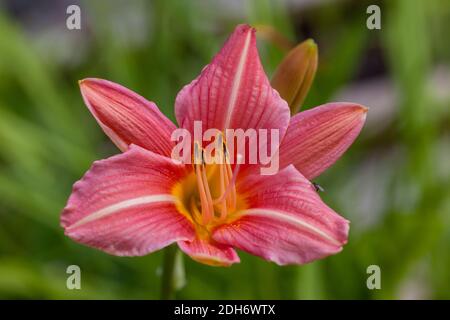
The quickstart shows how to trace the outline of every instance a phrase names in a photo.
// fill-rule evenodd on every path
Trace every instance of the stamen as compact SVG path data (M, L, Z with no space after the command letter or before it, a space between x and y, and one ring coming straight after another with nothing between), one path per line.
M199 144L195 141L194 148L194 165L195 169L198 188L200 198L202 214L203 222L205 224L209 223L213 217L213 208L212 199L207 179L205 172L206 170L204 166L203 155Z
M210 190L209 185L206 174L206 169L203 163L201 172L202 176L203 184L206 192L207 200L208 207L211 213L213 213L213 203L211 194Z
M201 148L199 143L198 142L194 142L194 164L197 165L202 163L202 159L203 157L201 153Z
M202 214L203 220L204 223L208 223L212 218L212 216L211 212L209 208L206 191L205 190L205 186L203 182L202 176L201 169L200 165L195 165L196 176L201 205Z
M214 204L218 203L222 201L227 197L229 193L233 191L235 192L235 184L238 172L239 172L240 166L240 162L242 158L242 157L239 153L237 156L237 162L235 166L234 170L232 174L231 181L229 182L225 191L219 198L214 200L213 202ZM230 169L229 169L230 171L232 170ZM227 168L228 170L228 165Z
M226 143L223 143L223 154L224 152L226 166L225 167L226 171L225 180L225 185L227 185L228 186L233 175L230 163L231 163ZM233 210L235 209L236 205L236 192L235 188L233 188L227 198L227 203L229 207ZM242 159L242 157L238 160Z
M225 175L224 172L226 170L225 165L223 162L220 164L219 163L220 169L220 190L221 194L224 194L225 192L225 186L227 182L225 180L226 173ZM227 203L226 198L219 202L221 202L221 210L220 219L222 220L226 218L227 214ZM213 203L214 205L214 200Z
M218 161L217 165L219 166L219 170L220 190L220 194L222 194L225 190L224 174L223 169L224 160L223 151L221 148L223 145L223 139L222 135L219 135L216 140L216 147L215 152L216 152L215 156ZM220 210L220 219L224 219L226 217L227 213L226 201L221 201ZM215 205L214 202L213 200L213 205Z
M230 193L228 199L229 205L233 210L236 206L236 188L233 188ZM233 173L231 169L231 165L228 164L227 167L227 179L232 181ZM238 165L242 158L242 156L238 154L237 157L237 164L235 165ZM227 153L227 157L228 163L230 163L229 158ZM233 179L236 180L236 179L237 178ZM237 171L236 174L237 176Z
M235 188L233 188L230 193L228 197L229 206L234 209L236 206L236 192ZM227 180L232 180L233 178L233 173L229 164L227 167Z

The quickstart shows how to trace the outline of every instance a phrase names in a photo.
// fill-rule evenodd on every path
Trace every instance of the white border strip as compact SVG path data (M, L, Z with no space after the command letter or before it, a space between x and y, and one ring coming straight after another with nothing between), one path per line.
M228 128L230 124L232 114L234 110L239 91L240 91L240 86L245 64L247 59L249 47L251 42L250 42L252 35L252 29L250 28L247 33L243 49L240 56L238 66L235 75L233 79L233 84L229 100L226 111L226 119L224 125L224 129Z
M342 246L343 244L328 234L324 232L318 228L306 222L299 219L294 218L291 214L280 211L273 210L267 209L256 208L244 210L239 213L240 216L262 216L284 221L304 228L330 241L335 245Z
M106 207L87 215L73 224L67 228L75 228L85 224L102 218L108 216L117 212L131 207L140 205L145 204L149 204L159 202L171 202L175 203L178 199L174 196L169 194L159 194L155 195L152 195L129 199Z

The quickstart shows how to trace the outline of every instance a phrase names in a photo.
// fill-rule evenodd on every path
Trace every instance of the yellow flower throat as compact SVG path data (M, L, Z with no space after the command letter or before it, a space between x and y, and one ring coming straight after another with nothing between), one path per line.
M191 221L195 223L197 233L202 238L208 238L211 229L219 225L229 222L233 219L233 214L245 208L245 204L242 198L237 194L236 187L236 180L239 169L239 162L238 160L233 172L225 143L221 143L223 147L215 149L213 155L215 160L205 159L205 151L198 142L195 141L193 155L193 170L190 174L174 187L173 194L181 200L177 206L180 212L187 216Z

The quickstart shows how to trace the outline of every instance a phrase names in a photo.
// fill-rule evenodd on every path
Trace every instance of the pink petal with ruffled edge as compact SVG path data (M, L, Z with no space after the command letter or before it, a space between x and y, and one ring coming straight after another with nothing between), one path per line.
M129 150L122 154L114 156L105 160L96 161L82 179L74 184L73 191L61 216L61 225L65 230L65 234L74 240L83 244L100 249L111 254L122 256L140 256L162 248L174 242L182 240L193 240L195 236L193 225L187 218L177 211L175 204L177 200L171 193L173 185L181 179L187 173L183 165L173 163L170 159L146 150L140 147L132 145Z
M125 151L130 144L138 145L156 153L170 157L172 149L174 145L170 138L172 133L176 128L172 122L160 112L156 104L147 100L134 92L118 84L106 80L100 79L89 78L80 81L80 87L85 103L101 127L121 151Z
M367 108L361 105L352 103L330 103L299 113L292 118L285 136L282 141L280 149L280 168L293 164L306 178L312 179L318 176L335 162L350 146L359 134L364 124L366 118Z
M217 243L212 243L205 240L201 240L197 238L193 241L179 241L178 244L180 249L196 261L201 263L213 266L229 266L234 263L239 263L240 259L235 251L232 247Z
M200 76L180 91L176 99L175 108L175 115L180 126L193 132L194 121L202 120L203 130L211 128L222 130L226 128L241 129L245 130L249 128L280 129L280 139L285 133L289 120L289 108L287 104L271 86L261 65L256 45L255 30L247 25L239 25L209 65L205 67Z
M302 264L340 252L347 241L348 231L348 222L323 203L311 183L302 176L293 166L289 166L273 176L263 176L255 175L247 176L238 186L239 192L243 197L249 208L237 214L239 218L227 225L221 226L214 230L213 239L222 244L232 246L274 262L280 265L289 264Z

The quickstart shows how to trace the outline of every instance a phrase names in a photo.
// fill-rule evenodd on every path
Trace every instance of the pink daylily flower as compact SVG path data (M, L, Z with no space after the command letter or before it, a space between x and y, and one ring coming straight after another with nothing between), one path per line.
M228 266L239 261L236 248L279 264L302 264L340 252L348 237L349 222L322 202L310 180L316 177L336 161L355 139L364 124L367 108L353 103L330 103L300 113L291 118L288 105L270 85L262 67L256 47L255 30L246 25L239 25L212 61L193 82L183 88L176 98L175 113L179 126L192 131L194 121L201 120L205 129L278 129L282 138L279 150L280 170L276 175L265 176L258 173L234 170L230 164L204 165L183 164L170 159L175 142L171 141L171 134L177 127L160 112L154 103L117 84L102 79L86 79L79 82L85 103L103 130L123 153L95 163L76 184L61 217L61 223L66 235L78 242L118 256L136 256L145 255L174 243L194 260L211 265Z

